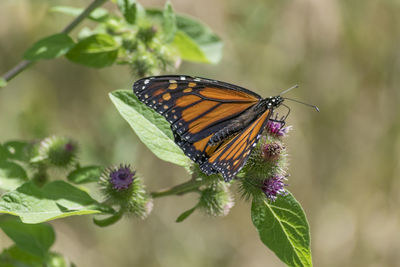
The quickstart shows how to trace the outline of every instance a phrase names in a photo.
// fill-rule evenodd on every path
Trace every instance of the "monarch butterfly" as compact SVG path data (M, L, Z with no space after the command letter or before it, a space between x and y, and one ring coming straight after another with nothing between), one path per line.
M232 180L245 164L251 152L256 145L263 131L275 108L279 107L284 100L280 95L264 98L254 92L232 84L208 79L181 75L170 75L168 76L157 76L140 79L134 83L133 90L139 100L165 117L170 124L176 143L190 159L199 164L201 170L207 174L220 173L226 182Z

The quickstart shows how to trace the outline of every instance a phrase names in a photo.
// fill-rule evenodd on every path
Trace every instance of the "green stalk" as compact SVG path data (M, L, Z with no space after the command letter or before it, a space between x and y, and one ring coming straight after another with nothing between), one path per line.
M152 198L157 198L172 195L182 195L187 193L192 192L198 191L198 188L206 182L202 181L198 181L190 180L188 181L183 183L166 189L154 192L151 193Z
M101 227L105 227L113 224L119 221L122 217L124 213L124 211L125 210L121 209L119 211L111 216L104 219L99 219L93 218L93 222L97 225Z

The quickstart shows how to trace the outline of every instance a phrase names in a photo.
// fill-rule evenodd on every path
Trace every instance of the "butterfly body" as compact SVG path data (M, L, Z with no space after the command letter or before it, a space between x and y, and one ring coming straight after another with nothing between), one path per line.
M283 100L280 96L275 97L270 97L265 99L261 99L258 103L244 112L237 118L232 120L231 123L224 128L213 134L209 141L210 146L216 145L227 138L238 132L242 130L247 126L254 121L260 116L268 109L272 109L273 108L278 107Z
M225 180L228 181L235 177L243 166L259 139L274 109L280 106L284 99L279 96L264 98L251 91L235 85L203 78L170 75L144 78L135 82L133 88L134 92L141 101L164 116L171 125L176 144L182 149L184 153L199 165L202 171L208 174L221 173Z

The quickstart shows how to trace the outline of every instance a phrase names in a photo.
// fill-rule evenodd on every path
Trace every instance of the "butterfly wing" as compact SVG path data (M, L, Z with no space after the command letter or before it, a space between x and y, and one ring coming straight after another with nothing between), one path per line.
M133 88L134 92L141 101L161 114L171 123L171 129L174 131L175 141L182 149L186 155L199 164L203 163L212 156L214 152L226 143L225 141L217 146L209 146L208 141L215 132L230 124L231 120L235 118L260 101L261 97L257 94L241 87L226 83L202 78L196 78L188 76L178 76L170 75L144 78L135 82ZM209 170L209 174L216 171Z
M209 174L214 173L214 170L221 173L225 180L228 181L235 177L244 165L256 144L261 136L261 134L265 127L271 114L271 110L267 109L260 117L253 122L245 129L226 142L215 151L208 160L201 164L200 167L202 171Z

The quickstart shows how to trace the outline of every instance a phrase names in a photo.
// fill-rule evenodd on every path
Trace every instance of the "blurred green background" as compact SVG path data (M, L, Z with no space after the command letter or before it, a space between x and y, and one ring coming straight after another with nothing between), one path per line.
M287 123L295 126L287 141L291 162L289 188L303 206L308 217L311 229L313 260L315 266L400 266L400 163L400 119L399 115L400 79L400 2L395 0L353 0L253 1L231 0L216 1L171 0L175 11L194 16L210 26L225 42L224 57L219 65L183 64L178 72L217 79L241 85L265 96L274 95L296 83L302 85L289 96L320 106L320 113L295 103L288 103L293 109ZM113 106L107 95L112 90L131 87L134 79L127 67L114 67L95 70L71 63L63 58L39 63L15 78L7 87L0 90L0 142L16 139L35 139L54 134L72 137L80 143L80 158L83 164L104 164L131 163L144 178L149 189L155 190L185 181L189 178L183 169L159 160L141 143ZM196 195L156 199L153 212L146 221L126 219L104 230L94 226L89 216L63 219L53 222L57 232L57 240L53 249L60 252L79 266L284 266L261 242L250 220L250 205L236 197L236 205L227 217L211 218L197 212L182 224L175 223L176 217L195 203ZM72 17L47 12L50 7L57 5L87 6L90 1L0 0L0 73L6 72L19 61L25 49L42 37L60 31ZM164 0L140 1L145 6L163 7ZM0 249L8 247L12 242L0 232Z

